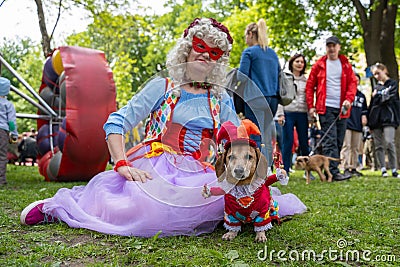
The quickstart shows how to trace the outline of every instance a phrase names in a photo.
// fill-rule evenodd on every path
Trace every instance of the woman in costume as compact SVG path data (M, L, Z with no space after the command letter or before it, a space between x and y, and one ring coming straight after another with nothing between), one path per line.
M223 199L210 200L204 199L201 195L203 184L216 184L215 172L208 162L210 147L220 124L226 121L231 121L236 125L240 125L231 99L220 85L224 82L229 55L233 41L227 28L213 19L197 19L190 24L167 57L168 78L163 77L163 73L148 82L123 108L111 114L104 127L110 153L115 163L114 171L105 171L93 177L87 185L61 189L51 198L34 202L24 209L21 215L21 223L28 225L58 221L63 221L71 227L85 228L104 233L128 236L151 236L196 235L212 232L223 217ZM146 127L146 137L144 141L127 152L124 151L124 134L150 114L150 119Z

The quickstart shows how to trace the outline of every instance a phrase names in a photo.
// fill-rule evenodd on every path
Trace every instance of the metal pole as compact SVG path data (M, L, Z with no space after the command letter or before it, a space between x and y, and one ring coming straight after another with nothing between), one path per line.
M20 96L39 109L48 115L51 115L46 108L45 108L41 105L36 102L35 101L35 100L24 93L12 85L11 85L10 89Z
M55 117L57 117L57 115L53 109L41 98L39 94L37 94L33 88L13 69L1 55L0 56L0 60L4 65L18 80L20 82L26 87L35 98L39 100L39 101L45 109L47 109L46 113L51 115Z
M16 113L16 117L19 118L36 119L50 120L51 118L51 116L47 115L29 114L23 113Z

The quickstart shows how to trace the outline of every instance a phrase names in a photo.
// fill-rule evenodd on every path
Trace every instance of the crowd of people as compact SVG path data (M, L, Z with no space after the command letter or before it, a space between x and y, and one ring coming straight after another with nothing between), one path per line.
M110 115L104 126L109 152L114 163L113 170L102 172L93 177L87 185L61 189L51 198L36 201L28 205L21 213L21 224L29 225L62 221L71 227L85 228L104 233L147 237L157 235L161 230L161 236L184 235L196 235L212 232L224 217L223 199L204 199L200 193L204 184L214 186L217 181L216 172L209 162L210 143L215 137L221 124L228 122L239 128L241 121L236 112L233 100L222 85L226 79L226 71L233 40L226 26L211 18L196 18L186 29L168 54L166 61L168 77L160 75L149 82L126 105ZM316 61L308 74L306 57L301 54L294 55L289 61L289 70L293 73L297 90L296 99L289 105L279 107L279 75L281 68L275 51L268 46L265 21L261 19L256 23L249 24L244 31L247 47L242 54L236 80L255 85L259 90L258 94L244 92L244 116L252 121L259 127L261 134L248 136L265 156L269 165L266 175L273 171L274 163L272 142L274 138L276 117L277 126L282 127L280 146L282 152L284 169L278 171L283 175L289 175L293 160L293 153L304 156L317 152L339 159L342 148L346 156L343 165L346 170L341 173L337 162L330 162L330 170L335 181L343 181L354 175L362 175L356 170L365 127L369 125L376 152L376 161L384 176L388 175L385 163L385 152L387 147L389 159L389 169L394 177L398 177L394 147L394 130L399 124L399 96L397 83L390 78L386 67L381 64L373 66L374 77L380 82L373 92L370 108L366 108L365 96L357 89L358 81L350 61L340 53L340 40L333 35L326 40L326 54ZM279 190L272 190L272 197L277 199L279 216L294 215L305 211L305 205L294 195L280 194ZM248 187L237 190L239 200L258 189ZM139 124L147 119L146 126Z
M377 83L372 92L370 104L368 105L366 97L359 86L361 79L359 74L355 73L351 63L345 56L340 54L340 41L335 35L326 39L326 55L316 61L307 78L305 74L307 65L304 55L296 54L289 59L289 70L293 73L297 89L295 101L286 106L278 106L278 111L275 117L277 122L277 140L283 143L278 148L282 150L285 169L288 173L293 172L292 167L295 159L292 155L305 155L319 154L342 159L342 163L331 161L329 167L335 181L343 181L355 176L363 176L361 170L365 167L375 170L380 170L383 177L389 176L387 169L388 167L393 177L399 178L397 167L395 140L395 130L400 124L400 114L399 93L397 82L390 78L387 67L381 63L374 64L371 69ZM385 151L390 162L385 162ZM295 136L299 140L294 140Z
M273 49L268 46L265 22L262 18L256 23L252 23L247 26L245 32L245 39L248 47L243 51L240 62L239 73L249 78L257 85L265 99L246 96L244 92L244 116L252 121L262 129L267 129L262 141L260 136L253 138L261 146L268 161L272 161L273 150L281 150L284 168L289 173L293 171L294 155L305 156L318 153L334 158L341 158L343 162L339 165L337 161L331 161L329 169L335 181L342 181L362 174L359 167L362 161L364 142L367 164L375 169L380 168L384 177L388 176L386 169L385 156L386 148L388 152L389 162L388 167L392 173L392 177L398 177L396 152L394 142L394 132L400 122L397 83L390 78L386 67L382 64L377 64L372 67L373 75L378 82L373 91L371 103L368 108L366 97L359 88L361 77L354 70L353 65L346 56L340 53L341 45L338 37L332 36L326 39L326 54L317 60L307 75L307 62L305 56L301 54L295 54L289 59L288 69L294 76L294 82L297 88L296 97L289 105L283 106L279 105L279 77L280 67L279 60ZM272 114L274 129L269 127L271 119L266 114ZM368 117L371 112L374 118L373 122L368 123ZM276 144L273 148L271 138L276 140Z
M28 132L24 132L18 135L16 142L9 142L8 147L7 155L8 163L16 165L37 166L37 160L40 155L39 154L37 140L37 131L33 128Z

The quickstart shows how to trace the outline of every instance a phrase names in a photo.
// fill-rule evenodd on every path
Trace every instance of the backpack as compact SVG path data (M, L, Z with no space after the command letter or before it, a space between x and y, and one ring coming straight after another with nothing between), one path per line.
M283 106L289 105L295 98L296 97L297 87L294 81L294 75L291 73L285 72L281 69L279 73L279 103Z

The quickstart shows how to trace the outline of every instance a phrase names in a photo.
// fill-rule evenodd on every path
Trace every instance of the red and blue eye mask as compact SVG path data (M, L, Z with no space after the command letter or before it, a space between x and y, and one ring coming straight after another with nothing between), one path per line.
M194 51L198 53L202 53L206 52L208 53L210 58L215 61L222 57L222 56L224 53L224 51L217 47L214 47L212 48L207 45L206 42L199 38L195 36L193 36L192 45Z

